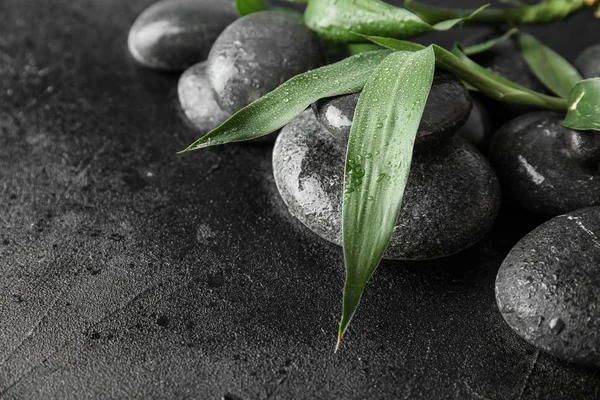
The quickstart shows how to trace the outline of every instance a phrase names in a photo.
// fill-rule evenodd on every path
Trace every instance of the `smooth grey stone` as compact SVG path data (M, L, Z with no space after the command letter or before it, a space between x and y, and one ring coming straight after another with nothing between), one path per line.
M231 24L219 37L214 44L208 58L208 76L215 92L217 100L224 110L233 113L274 89L289 79L296 75L321 65L323 61L323 54L320 42L316 35L307 28L300 17L277 11L266 11L248 15Z
M418 260L441 258L458 252L476 243L491 228L500 206L500 193L498 183L493 171L484 157L471 145L459 138L452 138L444 145L424 149L415 153L399 219L385 256L389 259ZM291 214L324 239L342 245L341 222L345 156L348 137L331 133L321 126L311 111L307 110L282 129L274 147L273 158L274 177L279 191Z
M578 132L562 127L560 123L564 116L550 112L536 112L521 116L504 125L495 135L491 145L490 158L497 171L501 183L512 199L529 211L552 216L583 208L600 205L600 159L598 133L592 132Z
M585 79L594 78L600 77L600 44L596 44L598 45L591 46L584 50L576 59L574 64L581 73Z
M206 59L213 43L224 29L238 18L232 1L214 0L164 0L151 5L140 14L129 31L128 42L129 51L140 64L152 68L166 70L180 71L198 62Z
M178 83L178 95L181 107L188 120L201 132L206 133L217 127L227 119L229 118L231 114L223 111L214 98L214 94L206 76L206 62L202 62L187 69L181 76Z
M464 125L469 117L472 106L471 96L459 80L452 74L442 71L436 71L431 91L425 106L415 145L420 146L424 144L428 145L437 144L454 135L459 128ZM320 100L313 104L313 110L321 124L334 134L349 134L355 110L360 93L344 95Z
M600 207L579 210L557 217L545 223L523 238L511 251L501 266L496 279L496 300L504 319L518 335L534 346L557 357L570 361L600 368Z
M469 116L469 117L465 123L456 133L456 135L461 137L475 146L478 150L484 154L488 153L493 133L491 127L490 119L487 111L480 100L473 98L473 107Z

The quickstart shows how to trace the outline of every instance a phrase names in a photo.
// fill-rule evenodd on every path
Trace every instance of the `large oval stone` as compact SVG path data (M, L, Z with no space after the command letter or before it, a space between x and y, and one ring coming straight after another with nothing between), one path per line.
M575 60L575 65L579 70L585 79L594 78L600 77L600 44L599 44L586 48Z
M178 84L178 95L181 107L188 120L202 133L206 133L215 128L225 121L232 114L223 111L214 98L214 94L206 76L206 62L202 62L187 69L180 78Z
M504 319L518 335L534 346L559 358L600 368L600 208L595 207L576 211L553 219L542 225L526 236L513 248L501 266L496 279L496 299Z
M560 123L564 116L549 112L537 112L521 116L504 125L495 135L490 150L490 159L495 167L504 190L514 201L529 211L549 215L557 215L582 208L600 205L600 139L597 132L578 132L562 127Z
M198 62L206 59L213 43L224 29L238 18L232 1L214 0L162 0L152 5L142 12L131 27L128 38L128 45L130 52L137 61L143 65L152 68L177 71L182 70Z
M436 71L431 91L425 106L421 123L417 134L416 145L428 144L437 144L450 137L466 122L469 117L472 106L471 96L459 80L452 74L442 71ZM355 110L360 93L355 93L321 100L313 104L313 110L321 124L334 134L349 134Z
M266 11L248 15L231 24L217 39L208 57L208 76L216 95L216 99L225 111L233 113L274 89L282 83L296 75L322 65L323 55L319 40L315 34L305 27L301 18L290 14L277 11Z
M434 259L454 254L476 243L491 227L499 209L500 201L499 185L491 168L483 156L470 144L459 138L451 138L446 144L416 152L410 174L399 219L385 257L391 259L415 260ZM280 193L291 214L324 239L342 245L341 223L345 157L348 135L334 134L321 126L311 111L307 110L282 129L274 147L273 164L275 180Z

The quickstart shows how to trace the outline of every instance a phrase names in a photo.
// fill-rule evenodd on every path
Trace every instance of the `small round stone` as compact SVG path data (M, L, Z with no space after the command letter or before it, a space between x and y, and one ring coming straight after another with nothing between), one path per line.
M557 357L570 361L600 368L600 207L579 210L557 217L545 223L523 238L511 251L501 266L496 279L496 300L504 319L517 334L534 346Z
M500 200L499 186L494 174L485 158L470 144L459 138L452 138L444 145L415 151L409 179L405 192L400 216L385 257L389 259L417 260L441 258L458 252L476 243L491 227L499 210ZM348 136L332 133L321 126L311 111L307 110L282 129L274 147L273 158L274 177L279 191L291 214L324 239L342 245L341 223L345 157Z
M488 153L490 144L493 134L489 117L487 111L480 100L473 98L473 107L468 119L465 123L455 134L463 138L475 146L478 150L484 154Z
M490 150L490 158L497 171L501 184L512 199L529 211L552 216L583 208L600 205L600 152L593 146L600 146L600 142L597 138L598 132L576 132L559 125L564 116L549 112L535 112L518 117L503 126L495 135Z
M222 110L214 98L214 94L206 76L206 62L202 62L187 69L181 76L178 83L178 95L181 107L188 120L202 133L206 133L218 126L231 116Z
M459 128L464 125L469 117L472 106L471 96L459 80L452 74L442 71L437 71L434 77L433 85L426 104L416 140L416 146L424 145L437 144L454 135ZM349 134L355 110L360 93L356 93L320 100L313 105L313 110L321 124L334 134Z
M575 60L575 65L585 79L594 78L600 77L600 44L599 44L586 48Z
M305 26L301 18L290 14L277 11L266 11L248 15L231 24L217 39L208 57L208 77L216 94L216 99L225 111L233 113L274 89L294 76L320 66L323 61L323 54L320 42L316 35Z
M143 11L136 20L129 31L128 44L130 52L139 63L145 66L157 69L179 71L206 59L212 45L221 32L230 24L238 18L232 2L220 0L162 0L152 5Z

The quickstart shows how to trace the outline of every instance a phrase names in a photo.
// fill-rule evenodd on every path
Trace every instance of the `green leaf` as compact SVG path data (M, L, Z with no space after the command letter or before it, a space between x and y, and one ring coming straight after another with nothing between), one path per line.
M532 71L541 82L550 90L559 96L564 98L568 97L571 90L577 83L583 79L577 70L572 65L556 52L540 42L532 36L527 34L520 34L519 41L523 56Z
M253 13L267 10L269 7L265 0L236 0L235 3L237 11L240 16L244 16Z
M377 267L389 242L400 211L404 191L409 175L414 142L428 95L432 84L435 62L434 50L430 47L416 52L394 52L379 65L366 84L359 98L351 129L346 160L342 226L346 275L343 303L343 312L339 328L338 345L357 308L365 286Z
M329 65L295 76L274 90L250 104L236 113L221 125L196 141L181 153L210 146L253 139L266 135L279 129L285 125L307 108L310 104L322 98L357 92L361 90L372 73L385 57L390 54L390 50L378 50L364 53L349 57L337 63Z
M428 24L412 13L402 8L396 7L379 0L311 0L304 14L305 24L318 33L322 39L335 42L357 42L365 39L352 32L356 32L365 35L387 36L397 38L408 38L418 36L428 32L439 30L447 30L469 19L487 6L485 6L468 15L458 18L450 18L433 25Z
M501 102L523 105L564 112L567 108L567 100L538 93L499 76L472 61L461 51L460 46L455 47L452 53L436 45L432 45L436 58L436 65L441 68L454 73L463 81L490 97ZM385 48L403 51L417 51L425 48L418 44L390 38L376 37L370 36L369 40Z
M561 123L565 127L578 130L593 130L600 131L600 78L594 78L581 81L574 86L569 96L568 103L569 105L566 119Z
M468 56L482 53L487 51L498 44L505 41L515 34L519 30L516 28L512 28L501 36L490 40L483 43L463 48L463 53Z
M586 0L544 0L537 4L528 5L515 1L507 1L507 3L512 3L516 7L505 9L489 8L466 20L466 25L506 25L535 24L548 23L556 21L561 21L573 13L587 6ZM446 8L426 5L413 0L405 0L405 7L427 22L431 24L450 19L465 18L474 12L470 9Z

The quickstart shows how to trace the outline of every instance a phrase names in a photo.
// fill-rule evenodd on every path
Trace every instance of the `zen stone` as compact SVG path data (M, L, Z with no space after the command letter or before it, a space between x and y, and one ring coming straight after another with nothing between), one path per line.
M473 107L468 119L465 123L455 134L463 138L475 146L480 151L484 154L488 153L493 134L489 117L487 111L479 99L473 98Z
M454 254L476 243L491 227L499 209L500 201L499 186L493 171L486 160L472 145L459 138L452 138L444 145L416 151L398 222L385 256L389 259L418 260L440 258ZM348 135L334 134L322 127L311 111L307 110L282 129L274 147L273 162L275 180L280 193L291 214L324 239L342 245L341 223L345 157Z
M464 125L469 117L472 106L471 96L459 80L451 74L443 71L438 71L435 75L431 91L426 104L416 140L416 146L438 143L454 135L459 128ZM331 132L337 135L344 134L348 136L350 129L360 93L355 93L321 100L312 105L314 112L321 124Z
M147 67L165 70L180 71L198 62L206 59L213 43L224 29L238 18L232 1L214 0L163 0L152 5L142 12L131 27L128 39L128 46L131 53L138 62Z
M202 133L206 133L215 128L229 118L230 114L222 110L214 98L214 94L206 76L206 62L202 62L191 67L186 70L179 79L178 88L178 95L181 107L189 121Z
M542 225L522 239L511 251L501 266L496 279L496 301L505 320L517 334L534 346L559 358L600 368L600 207L580 210L554 218Z
M586 48L576 59L575 65L581 73L585 79L594 78L600 77L600 44L599 44Z
M512 199L529 211L553 216L587 207L600 205L600 134L590 131L575 131L562 127L560 123L564 116L549 112L536 112L519 117L504 125L495 135L491 145L490 156L492 163L496 168L501 183Z
M233 113L274 89L284 82L296 75L319 66L323 61L323 54L319 40L314 33L304 26L302 19L287 13L275 11L266 11L248 15L231 24L217 39L208 57L208 77L216 94L216 99L225 111Z

